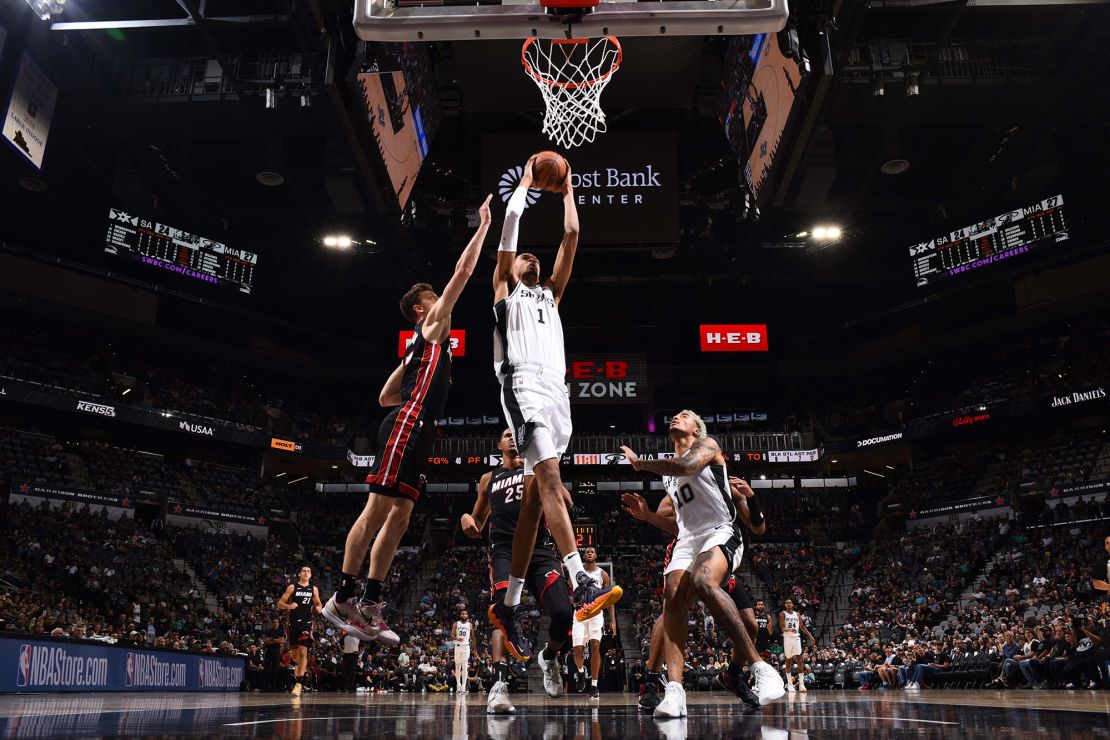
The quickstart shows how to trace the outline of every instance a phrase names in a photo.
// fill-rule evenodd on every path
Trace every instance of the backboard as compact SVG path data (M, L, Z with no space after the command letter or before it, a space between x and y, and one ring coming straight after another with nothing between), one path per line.
M556 39L667 35L690 36L718 35L733 36L779 31L785 26L789 13L786 0L661 0L657 2L599 2L593 9L571 14L547 12L539 0L481 0L464 4L455 0L356 0L354 26L358 37L367 41L441 41L491 39ZM585 5L592 0L580 0Z

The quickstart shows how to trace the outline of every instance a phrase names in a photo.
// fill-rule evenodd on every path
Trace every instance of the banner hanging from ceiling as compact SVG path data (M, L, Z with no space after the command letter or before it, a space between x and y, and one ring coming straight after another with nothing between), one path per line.
M9 143L37 168L41 170L57 97L57 88L29 55L23 54L4 119L2 135Z

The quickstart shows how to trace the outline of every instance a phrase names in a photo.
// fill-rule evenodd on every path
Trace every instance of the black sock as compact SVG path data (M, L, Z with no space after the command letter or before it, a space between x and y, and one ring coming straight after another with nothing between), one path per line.
M507 682L509 678L509 669L507 663L503 661L495 663L494 668L498 681L503 681Z
M337 593L336 600L340 602L347 601L354 597L355 589L358 582L358 576L342 573L339 586Z
M378 603L381 599L381 594L383 585L382 581L368 578L364 586L364 591L362 597L362 601L368 603Z

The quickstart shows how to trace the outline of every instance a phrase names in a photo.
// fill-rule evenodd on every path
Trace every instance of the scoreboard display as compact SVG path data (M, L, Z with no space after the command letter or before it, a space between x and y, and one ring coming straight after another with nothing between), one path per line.
M110 254L128 257L147 265L160 268L195 280L232 287L245 294L250 294L259 255L244 250L231 248L222 243L192 234L176 228L131 215L114 207L110 211L105 251Z
M573 529L576 540L577 546L580 549L597 546L597 525L589 522L584 524L575 524Z
M1021 255L1046 244L1064 241L1069 236L1063 210L1063 196L1058 194L1035 204L1014 210L916 245L909 248L917 286L922 287Z

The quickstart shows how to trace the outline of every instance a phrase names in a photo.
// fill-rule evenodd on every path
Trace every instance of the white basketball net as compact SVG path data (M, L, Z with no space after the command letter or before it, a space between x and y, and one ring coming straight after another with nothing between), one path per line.
M546 109L542 130L550 139L568 149L594 140L597 134L606 132L606 118L599 101L601 94L620 65L622 56L621 45L615 36L592 39L548 40L532 38L525 41L522 51L522 63L526 72L536 83L544 99Z

